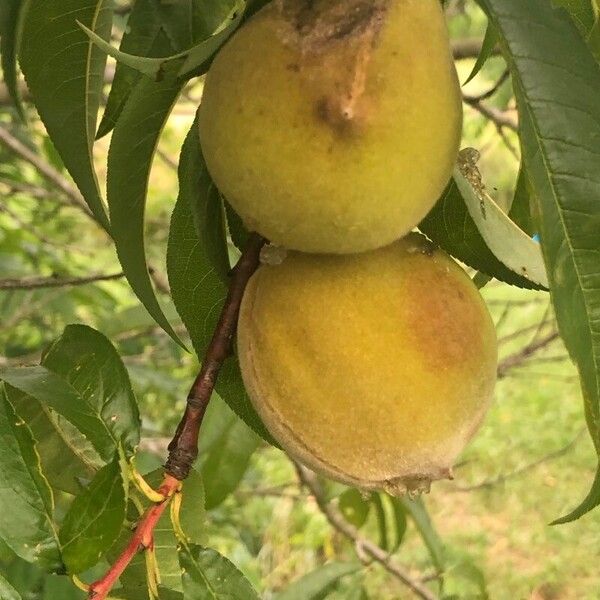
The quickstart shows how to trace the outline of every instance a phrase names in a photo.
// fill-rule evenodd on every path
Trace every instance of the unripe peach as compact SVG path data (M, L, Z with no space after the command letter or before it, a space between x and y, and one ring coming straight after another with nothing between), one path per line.
M214 181L251 230L256 230L277 245L307 252L354 253L386 245L410 232L434 205L448 181L458 153L462 119L461 97L440 0L276 0L259 12L229 40L216 57L207 76L199 114L200 138L206 162Z
M426 489L432 480L450 476L452 463L478 428L491 400L496 379L497 347L494 325L482 297L463 269L419 234L412 234L390 246L363 254L343 256L290 253L280 265L262 265L249 282L242 304L239 323L238 348L244 381L253 403L268 429L290 455L327 476L366 489L384 489L393 493Z

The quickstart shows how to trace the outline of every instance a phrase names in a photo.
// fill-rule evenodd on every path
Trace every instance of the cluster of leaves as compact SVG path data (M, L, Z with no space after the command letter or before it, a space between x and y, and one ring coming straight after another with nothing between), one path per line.
M199 357L204 354L226 292L228 271L245 239L246 231L212 183L202 157L195 123L184 143L179 164L179 196L172 214L166 265L177 318L159 302L149 273L144 232L148 181L161 132L188 80L204 74L221 44L261 3L186 0L178 3L137 0L130 11L118 51L109 44L112 26L125 24L110 0L49 0L34 7L27 0L4 0L0 7L1 59L5 80L19 114L24 116L17 77L19 64L52 143L98 224L110 234L127 280L153 319L182 346L174 325L180 318ZM525 288L550 288L561 335L580 372L589 431L600 453L600 182L596 168L600 151L600 67L600 18L597 0L560 0L558 10L545 0L478 0L490 23L475 75L498 44L510 73L519 110L522 166L510 212L503 211L482 186L472 186L477 167L464 163L421 229L435 242L469 266L492 278ZM130 463L141 434L137 405L121 360L109 341L92 329L72 325L44 355L41 366L3 370L0 422L3 443L0 506L14 510L14 489L24 500L10 523L3 523L0 535L15 554L55 572L83 573L119 547L140 506L136 490L130 488ZM207 508L216 507L236 487L260 438L273 443L246 396L235 357L229 358L221 372L216 391L251 430L225 410L217 412L201 446ZM256 595L227 559L202 546L201 519L195 516L177 550L177 538L167 518L158 529L168 537L166 554L159 556L167 598L198 594L198 586L231 584L241 598ZM395 516L397 545L402 541L407 513L411 515L432 551L433 564L441 570L440 555L416 503L364 500L352 490L339 497L343 512L358 525L368 511ZM108 158L106 203L98 182L93 152L95 140L112 132ZM352 571L352 565L332 565L315 575L318 598L326 587ZM118 61L102 120L97 127L107 53ZM145 567L135 563L123 584L123 598L134 597L145 584ZM186 486L187 505L204 506L203 477L194 477ZM576 518L600 503L600 470L587 500L563 521ZM535 233L542 238L539 246L530 238Z

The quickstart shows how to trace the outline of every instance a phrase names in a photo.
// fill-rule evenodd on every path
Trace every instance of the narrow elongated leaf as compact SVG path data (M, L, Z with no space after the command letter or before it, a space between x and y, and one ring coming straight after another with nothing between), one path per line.
M210 510L214 508L224 501L227 496L237 488L247 469L252 455L259 445L260 439L246 424L231 413L230 425L226 429L221 437L202 458L201 471L206 488L206 508Z
M180 546L178 550L180 563L183 575L184 600L259 600L257 593L241 572L226 558L214 550L195 545L187 547Z
M59 532L59 537L62 548L63 559L70 573L80 573L95 565L117 539L125 518L126 510L128 481L124 473L126 468L117 456L113 461L104 466L96 475L90 484L72 503Z
M128 456L132 455L139 442L140 436L140 420L137 402L133 393L126 369L117 352L108 339L96 330L83 325L70 325L64 331L61 337L53 344L44 357L43 365L59 375L77 390L86 403L95 409L107 425L115 439L119 440Z
M107 191L113 237L122 267L133 290L155 320L177 343L182 344L164 314L157 300L149 274L145 254L144 229L144 217L149 175L158 140L171 110L181 91L182 82L166 75L161 81L157 82L144 78L129 97L113 133L108 158Z
M118 446L118 439L113 436L109 428L101 416L96 406L90 405L70 384L57 374L42 366L34 367L10 368L0 368L0 378L12 386L33 397L61 415L76 427L92 444L102 459L106 462L112 458Z
M194 123L183 145L179 165L179 196L172 216L167 255L167 268L173 301L188 331L197 355L202 360L219 317L227 292L228 259L221 203L218 193L209 175L201 152L196 123ZM251 404L243 385L236 357L231 357L226 360L217 380L216 390L235 412L264 439L272 443L272 439L266 430Z
M522 288L535 289L540 287L521 275L515 273L500 261L490 250L470 215L465 202L454 180L452 180L440 200L424 220L420 223L419 227L431 240L453 256L471 267L504 282Z
M533 201L532 197L533 193L529 180L526 166L522 163L519 172L514 196L509 215L516 224L525 232L530 236L534 236L537 233L531 212Z
M77 23L79 21L97 33L101 39L109 39L112 20L112 0L47 0L33 3L25 18L20 58L21 67L41 118L64 163L84 197L90 209L100 224L108 229L108 220L99 189L94 168L92 151L98 111L103 84L106 55L93 46Z
M0 573L0 598L3 600L22 600L21 596L10 584Z
M127 26L120 45L120 51L136 55L149 56L154 56L152 51L161 28L158 9L158 0L138 0L133 6L127 22ZM97 134L98 139L113 129L131 91L141 78L140 72L118 61L105 110Z
M41 470L39 456L36 450L34 438L26 424L20 420L9 401L4 390L4 386L0 386L0 514L4 515L0 520L0 536L18 556L28 561L37 563L44 569L55 571L63 568L53 513L54 509L52 492Z
M471 72L463 85L468 84L481 70L494 51L498 42L498 33L492 25L488 23L481 50L474 66Z
M444 548L440 538L432 523L423 501L420 499L415 500L401 499L402 504L413 521L423 540L428 549L434 565L438 571L443 571L445 563Z
M183 591L181 579L181 572L177 552L178 541L174 532L170 516L167 511L160 519L154 531L154 540L156 556L160 569L161 583L166 587L177 592ZM192 543L203 543L205 539L205 528L204 489L202 479L197 472L192 471L183 488L182 503L180 511L180 521L185 534ZM123 586L131 593L138 592L147 593L146 570L145 559L144 555L137 555L120 579ZM159 485L165 471L161 468L145 476L146 481L155 488ZM122 537L114 549L118 550L128 542L131 534L129 530L124 530Z
M23 17L26 6L25 0L3 0L0 4L0 46L1 64L6 87L21 118L24 119L24 115L21 103L20 95L17 83L17 59L21 38L21 32L23 21Z
M332 562L325 565L321 566L292 583L288 588L276 594L273 600L324 600L327 596L335 587L340 579L359 570L362 566L358 563L352 563Z
M598 168L600 153L600 104L597 99L600 88L600 69L569 17L543 0L485 0L485 8L503 37L501 42L512 72L521 120L523 153L534 193L537 217L558 326L568 350L580 373L588 426L597 449L600 454L600 177ZM600 499L600 481L597 476L588 500L561 522L577 518Z
M31 429L41 461L42 469L53 490L65 491L75 495L81 491L81 481L88 481L92 479L96 470L103 466L103 461L86 438L67 421L51 411L46 405L35 398L5 384L7 394L18 415Z

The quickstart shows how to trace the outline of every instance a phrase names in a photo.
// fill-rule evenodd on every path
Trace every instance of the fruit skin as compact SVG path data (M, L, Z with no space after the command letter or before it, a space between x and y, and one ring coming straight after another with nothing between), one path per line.
M313 0L314 10L307 9L307 0L277 0L264 8L233 36L216 57L207 76L199 114L201 144L210 174L219 188L251 230L256 230L274 243L291 249L321 253L354 253L386 245L408 233L420 222L438 199L450 177L459 147L462 119L461 97L440 0Z
M477 289L459 265L419 234L412 234L390 246L367 253L348 256L323 255L319 256L291 252L279 266L262 265L249 282L242 303L238 331L238 351L245 385L255 407L270 432L290 455L331 478L365 489L385 489L391 493L428 489L431 480L451 476L452 463L478 428L491 400L496 379L497 345L494 324Z

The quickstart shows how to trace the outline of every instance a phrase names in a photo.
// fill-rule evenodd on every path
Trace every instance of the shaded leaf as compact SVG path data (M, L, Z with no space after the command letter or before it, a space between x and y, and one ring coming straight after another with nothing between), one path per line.
M440 538L432 523L422 499L411 500L403 498L400 500L406 511L413 521L419 533L428 549L434 565L438 571L443 571L445 564L444 547Z
M21 596L0 573L0 598L3 600L22 600Z
M499 38L498 33L492 25L488 22L481 50L474 66L470 74L463 84L464 85L468 84L481 70L496 48Z
M108 218L102 201L94 168L92 148L95 135L97 117L103 84L106 55L93 46L76 22L85 24L101 38L109 39L112 20L112 0L47 0L35 3L35 9L28 10L25 18L20 57L20 64L40 116L65 165L84 197L91 211L102 226L108 229Z
M42 364L62 377L77 391L88 405L94 407L111 432L112 436L121 443L127 456L132 455L139 442L140 436L140 420L137 402L133 393L127 371L119 355L108 339L98 331L83 325L69 325L65 329L61 337L52 345L43 358Z
M180 564L183 571L183 578L184 599L189 600L259 600L258 595L244 576L229 560L214 550L195 545L187 547L180 546L178 550Z
M569 353L580 373L588 426L597 449L600 454L600 234L600 179L597 166L600 153L600 104L597 99L600 86L600 69L569 17L562 11L553 9L545 0L531 0L526 3L515 0L485 0L485 8L503 37L501 43L513 75L513 82L520 114L523 154L534 193L536 213L558 326ZM590 497L561 523L578 517L600 498L600 480L597 476Z
M16 414L5 393L4 386L0 386L0 513L6 517L0 520L0 536L17 555L30 562L38 563L41 567L50 571L62 569L61 555L53 516L54 507L52 491L41 470L41 466L34 439L29 428Z
M145 253L144 228L144 216L150 170L160 134L181 90L182 83L169 76L157 82L144 78L129 97L113 133L108 156L107 195L110 211L112 234L123 270L133 290L155 320L177 343L182 344L164 314L157 300L148 271Z
M201 151L195 122L184 142L179 163L179 196L172 215L167 256L167 268L173 301L189 333L196 355L202 360L211 338L227 294L227 283L228 259L220 197L209 175ZM256 413L245 391L236 357L230 357L225 361L216 384L216 391L246 423L264 439L272 443L272 439Z
M25 116L22 107L17 78L17 57L19 50L21 38L24 13L28 4L23 0L3 0L0 3L0 56L4 82L16 109L20 117L24 120Z
M117 456L115 459L100 470L86 489L76 497L69 509L59 532L59 537L62 547L63 559L70 573L80 573L95 565L117 539L125 518L128 480L126 476L126 467Z
M331 562L317 568L313 571L303 576L284 590L274 595L274 600L324 600L328 595L336 586L340 579L361 569L360 563L353 563Z
M339 496L338 506L345 519L357 528L363 527L368 517L371 504L369 499L365 499L360 491L354 488L347 490Z

